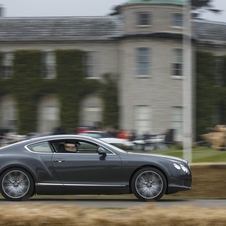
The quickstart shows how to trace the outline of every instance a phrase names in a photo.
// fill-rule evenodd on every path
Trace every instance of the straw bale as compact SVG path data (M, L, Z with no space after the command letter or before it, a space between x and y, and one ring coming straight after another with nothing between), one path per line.
M210 144L211 144L211 147L215 149L221 149L226 147L226 126L224 125L217 125L214 128L210 129L207 130L212 131L206 134L202 134L201 137L203 139Z
M76 226L85 226L89 225L96 226L145 226L149 225L168 226L213 226L211 225L220 226L226 226L226 208L201 208L194 206L186 206L160 207L153 203L145 205L126 209L89 209L83 208L73 205L49 205L45 206L34 204L30 205L26 204L20 205L16 204L12 204L0 206L0 226L41 226L52 225L56 226L60 225L69 226L73 225ZM13 209L13 211L9 210Z

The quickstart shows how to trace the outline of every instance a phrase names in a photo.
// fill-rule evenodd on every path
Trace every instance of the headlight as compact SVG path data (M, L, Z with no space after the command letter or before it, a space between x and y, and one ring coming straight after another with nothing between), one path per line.
M182 170L186 173L190 172L189 171L188 168L181 164L180 165Z
M173 163L174 167L178 170L182 170L186 173L190 172L189 171L189 169L182 164L177 163Z
M181 168L179 164L175 163L173 164L176 169L180 170Z

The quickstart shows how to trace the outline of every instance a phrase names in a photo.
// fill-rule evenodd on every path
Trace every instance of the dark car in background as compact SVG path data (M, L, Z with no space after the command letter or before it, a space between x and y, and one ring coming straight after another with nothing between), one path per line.
M86 136L74 135L54 135L28 139L0 148L0 193L8 200L16 201L30 199L34 194L43 195L89 194L127 194L132 193L140 200L146 201L151 200L159 200L163 195L191 189L192 181L192 175L188 164L185 160L168 156L161 155L143 154L127 152L100 140Z

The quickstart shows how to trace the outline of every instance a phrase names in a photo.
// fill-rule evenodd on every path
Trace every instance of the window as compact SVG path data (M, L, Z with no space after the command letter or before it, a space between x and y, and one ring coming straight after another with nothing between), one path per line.
M4 52L6 53L3 53L1 65L1 69L0 73L2 78L6 78L11 76L10 75L12 72L13 57L13 53L9 52Z
M71 139L69 140L56 140L51 142L55 150L55 152L59 153L63 153L84 154L94 154L98 155L98 153L97 151L99 146L97 144L90 142L82 140L77 140ZM75 149L72 149L71 151L70 147L72 147L74 148L73 144L76 146L76 151L74 151ZM112 155L112 152L111 152L106 149L105 148L106 153L111 153Z
M216 57L215 62L215 84L218 86L223 86L224 84L224 72L223 74L224 61L223 57Z
M150 75L150 52L149 48L138 48L137 51L137 75L140 76L146 76Z
M182 65L183 67L183 60L182 49L174 49L173 52L173 56L172 71L172 75L175 76L182 76L183 69Z
M141 13L137 14L137 25L140 26L146 26L150 25L150 15L147 13Z
M57 107L44 107L43 110L43 119L46 120L53 121L57 121L59 117L59 108Z
M142 105L138 105L140 106L135 106L135 130L136 130L138 134L150 133L151 132L150 114L150 107L148 106Z
M42 77L45 78L49 79L54 78L56 77L55 68L55 53L53 52L45 52L43 53L42 62Z
M100 128L102 119L102 108L95 106L91 107L85 107L84 110L83 114L84 124L97 127L98 128Z
M171 128L174 129L174 141L182 141L183 124L183 108L179 106L174 106L176 107L172 107L171 118Z
M176 13L172 14L172 24L170 24L174 27L183 27L183 15L180 13Z
M15 103L10 101L11 102L5 103L2 104L1 115L1 123L2 125L0 126L6 127L10 129L15 129L17 125L17 119L16 108Z
M48 142L43 142L39 143L30 145L28 145L29 150L34 151L32 152L45 153L52 153L52 151L50 147Z
M90 51L92 52L86 52L85 57L85 72L86 78L99 78L98 69L98 53L94 51Z

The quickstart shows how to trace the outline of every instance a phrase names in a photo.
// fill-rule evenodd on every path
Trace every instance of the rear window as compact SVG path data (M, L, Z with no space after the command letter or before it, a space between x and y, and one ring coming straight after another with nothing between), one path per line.
M41 142L39 143L38 143L30 145L27 146L29 150L33 152L44 153L52 153L52 149L50 147L48 142Z

